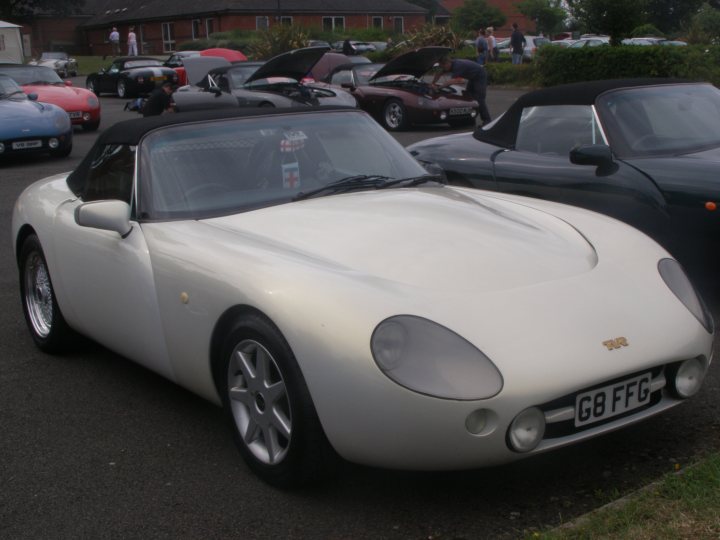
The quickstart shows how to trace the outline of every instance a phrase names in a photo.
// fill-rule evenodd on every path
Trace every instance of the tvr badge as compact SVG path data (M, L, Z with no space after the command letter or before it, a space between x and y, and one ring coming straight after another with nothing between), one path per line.
M604 341L601 343L610 351L624 347L628 347L629 345L628 340L624 337L617 337L617 338Z

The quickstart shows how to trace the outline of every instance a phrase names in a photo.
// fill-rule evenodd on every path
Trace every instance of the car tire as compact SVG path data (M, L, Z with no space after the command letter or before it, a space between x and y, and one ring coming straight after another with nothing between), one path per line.
M99 120L95 122L90 122L82 124L82 127L84 131L92 132L97 130L99 126L100 122Z
M130 93L128 91L126 82L121 80L117 82L117 84L116 91L119 98L125 98L130 97Z
M402 102L396 99L392 99L387 101L383 108L382 115L382 125L389 131L400 131L406 128L407 124L407 111Z
M251 314L239 320L225 339L216 379L219 383L224 408L233 428L235 440L242 456L252 471L269 484L284 488L295 487L322 478L336 458L324 434L303 375L287 342L273 323L258 314Z
M99 96L100 95L96 88L96 86L94 80L87 79L86 84L86 89L92 92L97 96Z
M27 324L34 342L42 351L53 354L61 353L68 349L75 339L76 335L67 324L58 305L43 250L37 236L31 233L23 242L18 261L20 277L20 287L23 310Z

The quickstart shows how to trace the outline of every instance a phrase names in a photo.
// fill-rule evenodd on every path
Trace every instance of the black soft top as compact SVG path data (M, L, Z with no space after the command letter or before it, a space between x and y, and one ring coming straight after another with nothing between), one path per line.
M102 132L91 149L75 170L67 177L67 184L71 191L77 195L81 194L85 185L87 177L93 163L107 145L137 145L145 135L157 129L169 126L236 118L307 113L315 113L325 111L347 111L360 112L357 108L334 106L319 106L311 109L304 107L276 109L262 108L250 108L203 110L184 113L167 114L123 121L116 123Z
M593 105L599 96L606 92L619 89L643 86L654 86L678 84L686 84L691 81L680 79L655 78L646 78L642 79L618 79L593 81L561 85L542 89L530 92L520 97L513 103L499 120L489 129L478 128L473 135L476 139L493 145L508 148L514 147L522 111L528 107L558 105Z

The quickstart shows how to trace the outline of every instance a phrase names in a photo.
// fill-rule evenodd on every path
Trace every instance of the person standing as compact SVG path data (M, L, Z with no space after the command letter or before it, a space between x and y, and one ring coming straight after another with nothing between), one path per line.
M482 125L489 123L491 119L486 103L487 79L485 68L472 60L458 59L452 59L448 57L444 57L439 63L442 72L436 73L432 83L433 88L447 87L453 84L459 84L467 80L466 92L478 102L479 108L479 114L482 121ZM440 85L437 82L444 73L450 73L452 77Z
M137 44L137 40L136 35L134 31L134 26L130 26L128 34L128 56L138 56Z
M476 49L477 53L477 63L481 65L485 64L488 58L488 42L485 36L485 29L480 28L477 33L477 38L475 42Z
M498 59L497 41L494 35L494 28L489 26L486 30L486 37L488 44L488 55L487 57L488 61L497 61Z
M113 57L119 56L120 52L120 35L116 27L113 27L111 32L109 36L109 40L111 47Z
M524 35L519 31L517 23L512 23L513 31L511 35L510 42L512 54L512 64L521 64L522 62L524 49L526 45L526 41Z

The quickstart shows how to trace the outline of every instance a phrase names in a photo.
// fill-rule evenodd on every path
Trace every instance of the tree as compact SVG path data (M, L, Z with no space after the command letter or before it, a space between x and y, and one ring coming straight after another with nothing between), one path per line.
M77 11L84 5L85 0L0 0L0 20L15 20L32 19L38 12L56 16L68 15Z
M691 18L697 12L701 5L703 0L646 0L646 18L645 22L653 25L664 33L670 33L680 30ZM720 7L720 1L718 1L716 7Z
M629 36L632 30L645 22L645 17L647 0L566 0L573 16L590 32L610 35L612 44L619 44L623 38Z
M536 32L551 36L556 33L561 29L568 14L562 5L562 0L524 0L516 4L519 11L528 18L536 22Z
M454 10L452 18L452 23L455 28L462 31L475 30L488 27L488 26L499 27L504 25L507 19L503 12L497 7L488 5L487 0L466 0L463 5Z
M714 8L708 3L702 5L698 12L693 16L689 27L688 38L689 42L706 44L709 43L720 43L720 10Z

